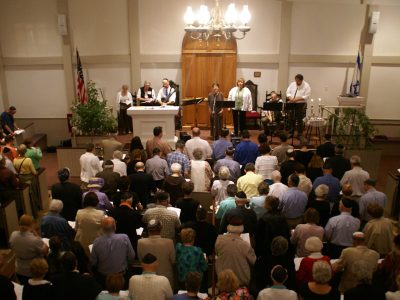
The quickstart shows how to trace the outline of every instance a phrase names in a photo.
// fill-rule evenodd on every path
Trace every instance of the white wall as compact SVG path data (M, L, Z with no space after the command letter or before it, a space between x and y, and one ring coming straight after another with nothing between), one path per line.
M310 2L301 3L297 2L293 3L292 18L291 54L321 54L344 55L354 55L357 51L360 40L360 33L363 25L365 12L365 6L359 5L348 5L333 3L318 3Z
M68 0L69 6L71 26L71 32L73 39L73 46L78 48L81 55L92 55L129 54L128 14L127 9L127 0L115 0L111 1L107 0Z
M73 52L77 46L83 59L85 79L95 81L98 87L102 88L108 101L114 102L115 95L122 84L131 82L130 62L115 63L103 57L130 54L128 14L128 0L67 0L69 8L70 36ZM290 48L290 54L300 54L310 58L314 55L347 55L356 56L367 5L360 5L360 0L293 0ZM214 0L171 0L167 1L151 0L139 0L138 10L139 20L139 55L146 55L146 63L140 61L140 81L149 80L157 91L160 87L162 78L167 77L179 83L183 82L179 57L181 50L184 23L183 16L187 5L191 5L196 9L203 3L213 7ZM57 0L0 0L0 43L4 61L15 61L19 63L18 58L62 58L62 40L57 31ZM282 9L282 2L277 0L236 0L237 8L241 9L242 4L248 4L252 15L250 23L252 29L243 40L238 41L238 54L246 58L238 63L237 76L252 80L259 85L258 104L263 101L266 90L275 90L278 85L278 61L260 61L259 57L274 57L268 54L279 56L280 28ZM9 103L18 107L18 118L64 118L69 109L66 97L64 71L61 65L41 65L5 66ZM295 73L302 73L312 88L312 98L322 98L325 105L335 105L337 95L347 88L353 74L353 64L339 63L290 63L288 82L292 81ZM396 85L400 74L400 68L398 64L372 65L367 112L372 119L400 119ZM398 40L400 33L400 0L371 0L381 13L380 23L374 39L373 56L394 56L396 60L400 55L400 44ZM232 0L220 0L221 6L225 7ZM261 71L261 78L254 78L253 71ZM94 65L85 59L90 56L97 61ZM0 96L0 107L3 108L3 100ZM167 61L159 61L164 54ZM137 90L137 85L130 90ZM150 61L154 54L154 62Z
M14 0L10 1L0 1L0 38L3 57L49 57L62 55L61 39L57 31L57 1L51 0Z
M9 100L10 104L16 106L18 110L17 118L65 118L70 109L67 106L66 94L64 80L64 74L62 70L10 70L6 72L8 92L10 96Z

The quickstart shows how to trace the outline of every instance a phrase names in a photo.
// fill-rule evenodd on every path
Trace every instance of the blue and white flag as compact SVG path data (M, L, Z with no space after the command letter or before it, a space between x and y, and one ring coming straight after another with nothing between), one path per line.
M361 66L361 61L360 50L358 50L357 60L356 61L353 76L352 81L350 87L350 94L356 96L358 96L360 91L360 84Z

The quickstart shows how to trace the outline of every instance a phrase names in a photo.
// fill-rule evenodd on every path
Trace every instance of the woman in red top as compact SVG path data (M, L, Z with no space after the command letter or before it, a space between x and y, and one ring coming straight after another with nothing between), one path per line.
M301 286L303 283L307 283L313 281L312 272L313 265L315 261L322 260L327 261L330 265L330 257L321 255L321 251L323 247L322 241L317 237L311 237L306 240L305 245L306 250L310 251L310 255L302 259L299 269L296 274L296 278L297 286Z

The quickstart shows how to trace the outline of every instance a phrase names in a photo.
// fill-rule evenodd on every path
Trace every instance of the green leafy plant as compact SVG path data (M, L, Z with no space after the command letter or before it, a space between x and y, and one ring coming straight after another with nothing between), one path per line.
M73 114L72 121L72 125L80 132L84 135L102 135L114 132L116 131L116 121L112 114L111 109L107 107L107 100L99 101L99 94L94 82L89 81L87 85L88 100L87 103L83 104L79 102L72 107Z
M374 145L371 141L372 136L376 133L376 130L372 124L370 120L364 111L358 109L348 108L344 108L340 113L338 112L329 116L329 124L334 124L333 133L335 137L335 142L339 144L343 144L349 148L370 148Z

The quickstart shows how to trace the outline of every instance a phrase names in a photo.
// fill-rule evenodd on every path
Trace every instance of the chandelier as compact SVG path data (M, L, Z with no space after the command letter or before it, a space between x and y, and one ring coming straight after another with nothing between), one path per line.
M185 25L184 30L189 33L192 39L198 39L207 40L212 36L217 38L224 37L227 39L243 39L248 31L251 29L248 25L251 18L251 15L248 9L248 5L243 5L243 9L239 14L234 3L229 4L225 13L219 5L219 0L216 0L215 7L211 9L211 13L206 5L201 5L199 11L195 14L191 6L188 6L184 17ZM237 32L241 32L238 34L234 34Z

